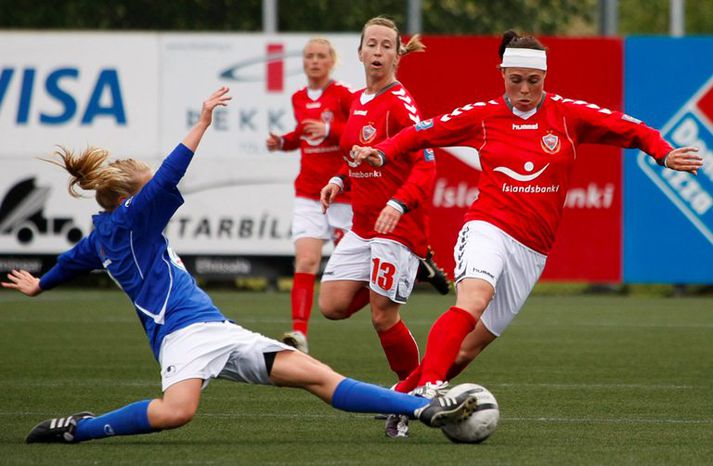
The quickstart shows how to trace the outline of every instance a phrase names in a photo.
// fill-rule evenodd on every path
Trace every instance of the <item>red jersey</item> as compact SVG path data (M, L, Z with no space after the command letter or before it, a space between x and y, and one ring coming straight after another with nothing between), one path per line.
M365 163L355 167L350 154L353 145L372 146L396 134L402 129L421 121L415 102L406 89L398 81L373 96L372 100L362 104L363 90L355 94L347 122L340 143L346 163L340 172L345 180L345 190L352 190L353 231L362 238L382 237L392 239L406 246L418 256L424 257L427 251L426 218L422 203L431 197L436 170L432 149L408 152L404 157L396 158L378 169ZM374 231L374 225L381 211L392 198L407 208L394 230L389 234L383 235Z
M282 136L282 150L288 151L300 148L301 152L300 171L294 182L296 196L319 200L321 190L328 182L331 177L340 169L343 162L339 146L339 142L348 114L352 98L352 92L348 87L340 83L332 81L322 91L321 95L316 100L310 99L306 87L294 93L292 97L292 103L297 124L295 130ZM302 131L303 123L306 119L318 120L329 124L329 133L326 138L311 139ZM349 202L349 194L344 194L337 198L337 202Z
M493 224L533 250L547 255L552 247L560 220L574 162L577 156L577 145L584 143L597 143L629 148L638 148L651 155L661 164L672 148L656 130L625 114L584 102L547 94L535 114L526 119L514 114L512 108L502 97L496 100L465 105L437 118L426 120L377 146L386 156L388 163L398 154L422 147L449 146L471 146L479 151L482 170L479 183L479 195L465 215L465 221L480 220Z

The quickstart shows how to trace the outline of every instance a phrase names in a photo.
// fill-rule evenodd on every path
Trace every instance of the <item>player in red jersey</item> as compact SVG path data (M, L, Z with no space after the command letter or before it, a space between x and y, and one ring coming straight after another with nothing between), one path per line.
M320 310L328 319L346 319L369 302L371 308L372 322L391 368L401 381L418 366L419 352L416 342L401 318L399 309L411 293L415 281L420 258L427 256L426 217L422 205L431 196L435 175L435 165L432 150L413 151L382 169L354 163L349 153L353 145L373 145L420 121L415 102L408 92L396 79L395 74L400 58L407 53L424 49L418 36L414 36L406 45L402 45L397 27L391 20L379 17L366 22L363 30L358 54L365 68L367 87L355 95L340 144L346 161L338 177L333 178L322 190L323 207L327 213L341 192L351 192L354 215L352 229L337 246L323 273L319 301ZM392 418L389 432L391 436L405 436L407 427L402 422L401 431L397 430L398 419Z
M301 154L301 167L294 184L296 197L293 211L292 236L295 246L295 270L291 298L292 331L283 334L282 341L308 353L307 332L313 301L315 277L320 265L323 245L329 240L338 241L346 230L351 228L352 213L349 193L340 194L327 215L323 215L319 200L321 189L340 168L343 163L339 145L339 140L348 115L352 94L348 87L331 79L330 74L336 62L336 52L328 40L321 38L312 38L306 45L303 52L303 66L309 84L292 95L292 103L297 124L295 130L281 136L271 133L265 142L269 151L279 150L290 151L300 148Z
M501 70L506 94L493 100L464 105L447 114L418 123L376 146L356 149L357 163L364 161L385 168L418 148L442 146L469 146L479 150L482 169L479 184L480 194L468 211L455 248L457 295L456 304L439 317L430 330L424 357L418 369L395 388L406 392L420 386L425 394L432 393L457 374L504 331L520 310L542 271L560 221L572 167L577 157L577 147L584 143L597 143L644 150L666 168L694 173L702 166L702 159L692 147L673 149L656 130L625 114L582 101L569 99L543 91L547 65L545 48L536 38L507 31L500 46Z

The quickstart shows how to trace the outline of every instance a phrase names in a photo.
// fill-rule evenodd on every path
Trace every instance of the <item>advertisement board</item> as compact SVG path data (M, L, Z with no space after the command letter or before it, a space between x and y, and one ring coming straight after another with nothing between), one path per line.
M644 153L633 151L626 157L625 178L624 258L624 279L631 282L700 283L713 284L713 60L702 58L713 56L713 38L666 38L634 37L626 39L626 108L628 113L638 116L661 130L664 137L675 147L689 146L696 147L704 159L704 166L697 176L665 169L657 165Z
M79 152L91 144L108 149L114 158L135 157L156 165L183 138L198 116L203 99L223 84L231 87L234 98L229 107L218 111L180 188L186 200L166 231L175 249L183 254L291 256L293 252L290 234L294 178L299 168L299 151L270 153L264 148L268 132L283 133L294 128L290 94L307 84L302 70L302 49L311 35L210 34L3 33L0 42L0 133L3 142L0 146L0 255L58 254L91 229L91 215L100 209L89 192L87 199L72 200L66 192L68 177L65 171L37 159L49 156L58 144ZM358 34L330 37L339 57L334 78L358 87L363 86L363 70L357 59Z
M0 254L55 254L66 249L91 228L90 215L100 209L93 199L72 200L66 192L68 175L63 171L37 158L49 157L58 144L78 152L91 145L103 147L118 156L130 156L154 161L159 151L157 98L159 74L157 34L3 32L0 44L0 163Z

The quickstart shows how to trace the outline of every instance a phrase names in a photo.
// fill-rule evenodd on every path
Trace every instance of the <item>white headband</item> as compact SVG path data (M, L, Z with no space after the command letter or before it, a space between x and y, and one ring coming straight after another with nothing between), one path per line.
M503 68L509 67L530 68L542 70L547 70L547 62L546 53L544 50L540 50L524 48L505 48L502 62L500 66Z

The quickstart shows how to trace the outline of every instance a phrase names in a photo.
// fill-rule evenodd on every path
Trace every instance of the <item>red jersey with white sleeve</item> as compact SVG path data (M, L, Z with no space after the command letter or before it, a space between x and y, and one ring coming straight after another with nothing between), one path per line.
M433 150L408 151L403 157L395 158L384 166L376 168L364 163L356 166L350 154L353 145L372 146L396 134L401 130L420 121L419 113L414 100L401 83L395 82L378 93L370 100L364 97L364 90L356 92L340 143L346 163L340 173L345 182L345 190L351 190L352 196L353 221L352 230L361 237L368 239L378 237L392 239L406 246L417 256L423 257L427 254L426 216L422 205L432 194L436 170ZM389 234L380 234L374 231L375 222L389 200L395 200L405 208L405 212L401 217L395 229Z
M479 151L482 170L479 183L479 194L465 215L465 221L480 220L493 224L529 248L547 255L552 247L570 182L571 171L577 156L577 145L584 143L606 144L627 148L638 148L652 156L661 164L672 148L657 131L628 115L579 100L566 99L558 95L546 94L537 111L527 119L517 115L503 97L486 102L478 102L460 107L447 114L420 123L377 145L386 156L387 164L401 157L399 154L423 147L452 146L471 146Z
M294 93L292 97L292 104L297 125L295 130L282 136L282 150L289 151L299 148L301 152L300 171L294 182L296 196L319 200L321 190L343 163L339 146L339 142L349 111L353 94L348 86L332 80L315 100L311 98L306 87ZM304 121L309 119L321 121L329 125L329 131L327 137L317 138L310 138L303 130ZM349 194L345 193L337 198L336 202L349 203Z

